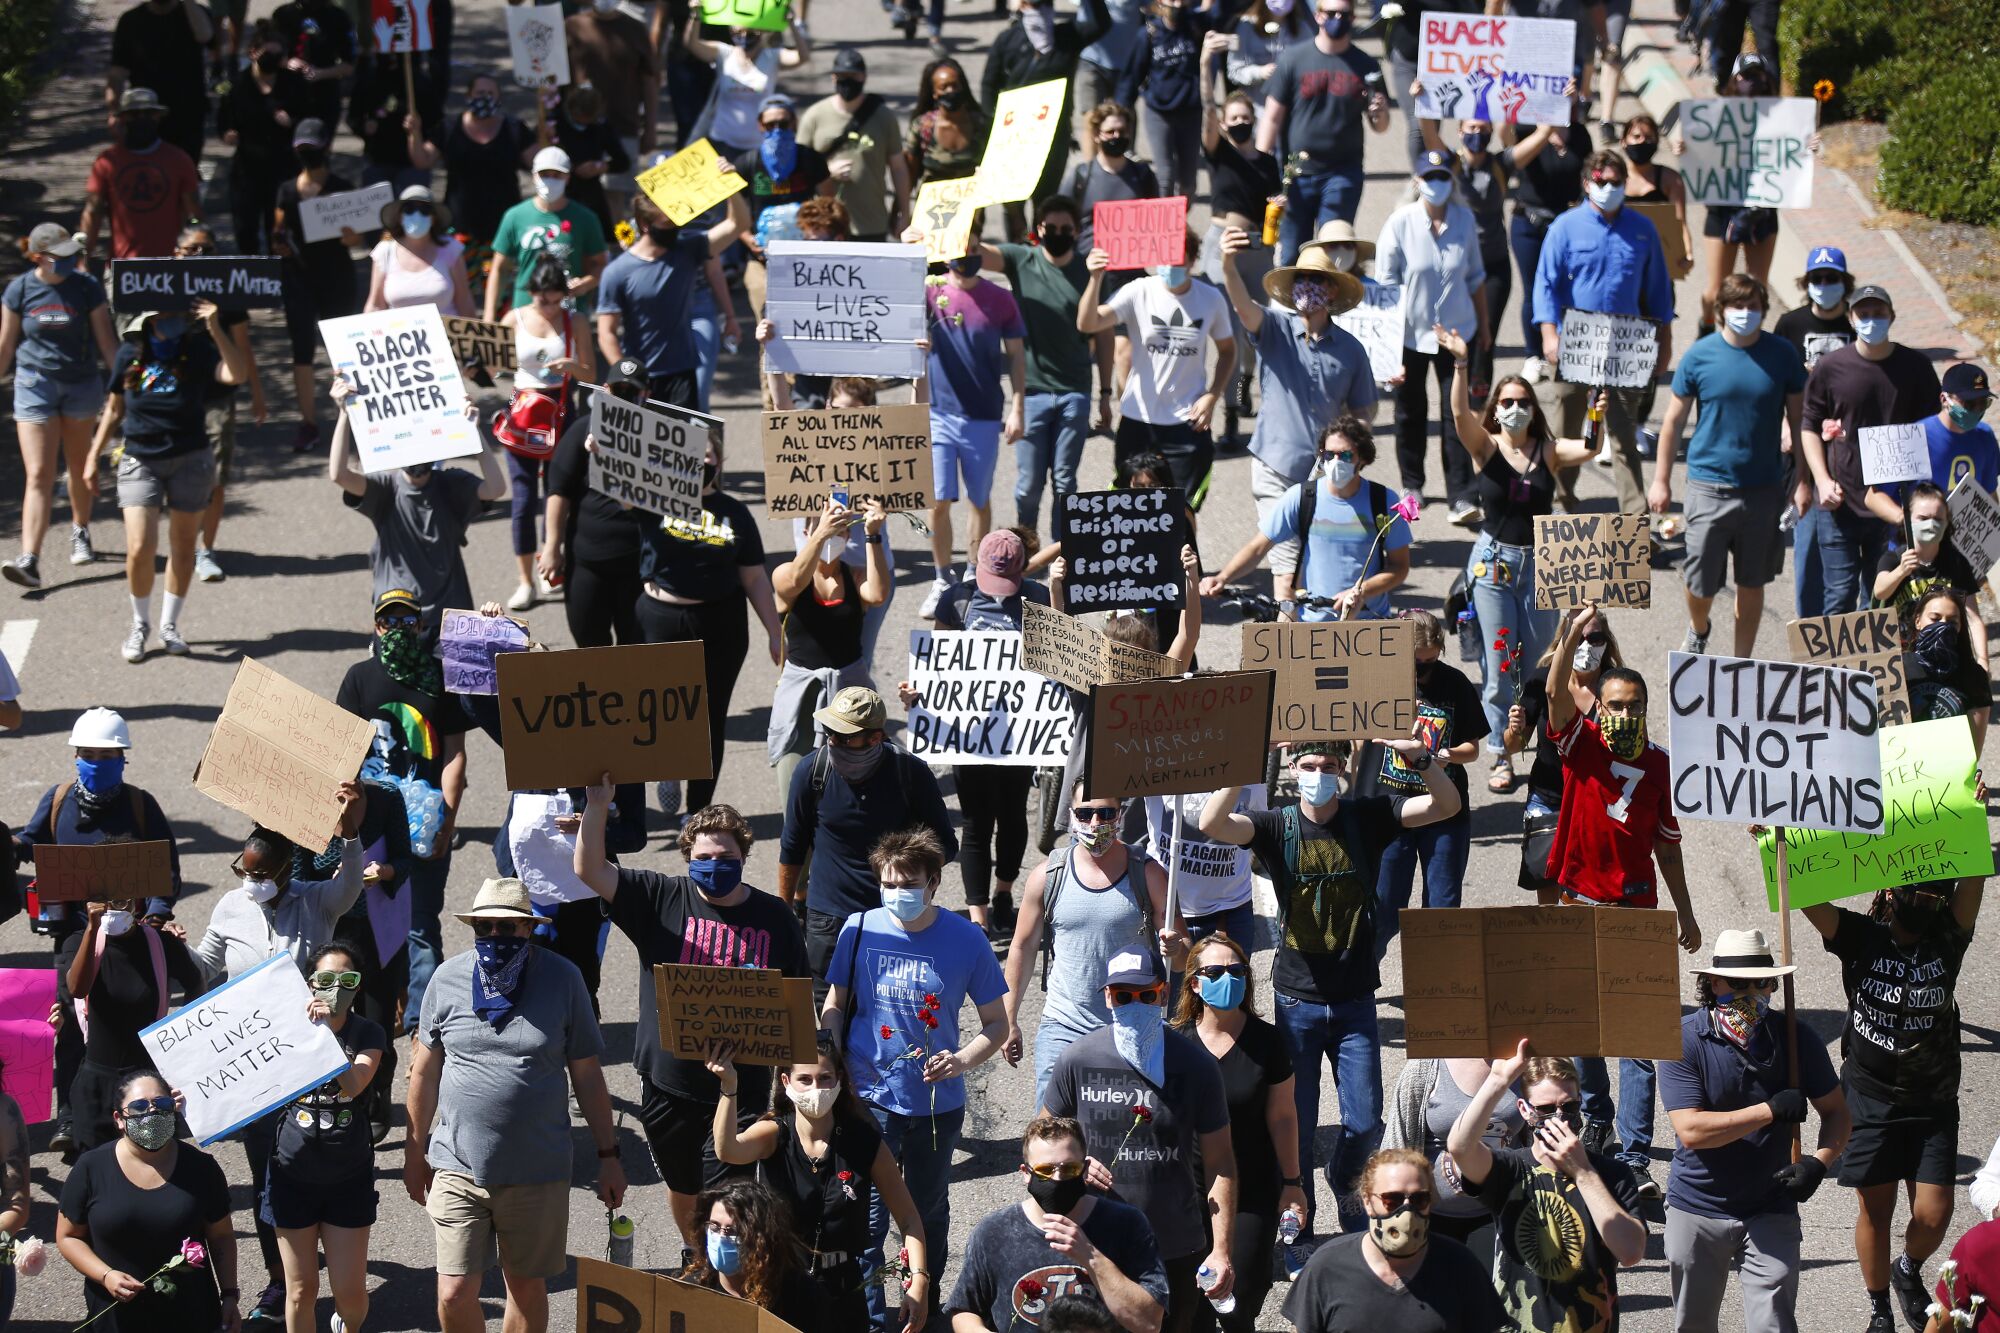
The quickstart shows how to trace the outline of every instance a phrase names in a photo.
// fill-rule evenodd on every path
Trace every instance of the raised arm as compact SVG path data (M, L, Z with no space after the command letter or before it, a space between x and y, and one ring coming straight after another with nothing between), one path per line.
M577 877L608 904L615 897L619 879L618 868L609 861L605 846L605 834L609 809L616 793L607 770L598 782L585 788L586 803L577 830L571 866Z
M329 448L327 478L349 495L360 497L366 493L367 477L354 467L350 454L351 430L346 404L353 391L351 385L344 377L335 375L330 392L338 413Z
M1232 307L1248 336L1257 338L1265 318L1265 308L1247 288L1238 270L1234 257L1239 251L1249 248L1251 242L1248 233L1240 228L1230 227L1225 229L1221 239L1221 248L1224 288Z
M1197 825L1202 834L1212 840L1236 846L1248 846L1253 839L1255 831L1252 820L1235 810L1242 788L1230 787L1219 790L1211 795L1202 810Z
M1102 281L1109 262L1108 252L1101 248L1093 247L1085 260L1089 275L1086 286L1079 300L1077 326L1080 333L1092 334L1114 328L1118 322L1118 315L1112 306L1102 302Z

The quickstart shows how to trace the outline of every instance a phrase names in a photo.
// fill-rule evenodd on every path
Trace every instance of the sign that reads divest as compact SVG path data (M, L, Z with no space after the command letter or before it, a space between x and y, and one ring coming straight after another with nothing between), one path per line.
M1535 607L1542 609L1565 609L1589 605L1641 609L1650 607L1652 543L1647 515L1573 514L1535 517Z
M512 328L499 322L466 317L446 316L444 322L453 357L463 367L480 366L493 373L512 373L518 369L517 349Z
M1027 670L1021 663L1022 633L1015 631L947 631L911 630L908 678L919 700L909 708L908 727L902 739L910 753L926 762L976 763L1009 766L1062 766L1067 760L1076 723L1069 694L1063 684Z
M164 1079L185 1097L185 1118L198 1144L207 1146L346 1071L351 1065L331 1029L306 1017L312 995L289 951L282 951L138 1033Z
M493 696L498 690L495 662L500 654L527 650L529 643L527 629L524 623L505 616L487 616L473 611L448 609L443 612L439 644L445 688L448 692Z
M748 187L748 183L740 173L720 170L720 157L706 138L695 141L669 158L635 177L636 185L678 225L685 225L714 206Z
M1674 808L1684 818L1869 833L1882 832L1885 818L1879 738L1880 710L1873 675L1826 666L1672 652L1668 678L1669 728Z
M1022 668L1085 694L1097 684L1158 679L1181 674L1179 665L1173 658L1122 643L1094 629L1076 617L1032 601L1022 599Z
M819 517L835 489L848 491L850 508L858 510L870 500L878 500L888 512L922 511L931 505L930 417L928 406L899 404L849 409L820 409L765 413L763 429L766 510L772 517Z
M1689 201L1709 205L1732 205L1806 209L1812 203L1814 159L1809 143L1816 131L1817 105L1812 98L1720 98L1690 99L1680 104L1680 129L1684 144L1679 165Z
M1160 199L1106 200L1095 203L1093 214L1094 246L1106 251L1110 270L1148 269L1164 265L1186 264L1187 200L1183 195Z
M1414 626L1398 619L1339 622L1247 623L1242 626L1242 667L1276 672L1276 703L1271 742L1409 737L1418 717L1415 694Z
M608 770L614 783L713 777L703 643L695 641L503 654L496 661L507 783L514 790L588 786Z
M786 978L776 969L669 964L654 966L655 997L664 1048L670 1056L697 1061L709 1059L722 1044L733 1046L732 1059L739 1064L785 1065L813 1061L817 1030L810 978Z
M319 328L335 372L345 376L356 388L345 409L363 472L373 474L480 453L482 445L478 429L465 413L468 399L443 324L435 305L421 305L320 321Z
M277 674L253 659L242 660L194 775L196 790L304 846L324 847L338 827L341 810L336 788L357 774L375 736L374 725Z
M191 310L198 301L206 301L223 310L275 309L283 306L282 261L276 258L251 256L209 256L185 258L120 259L111 261L109 272L109 298L114 311L123 314L149 311L170 312Z
M1928 480L1931 475L1931 462L1925 424L1920 422L1861 427L1856 434L1865 485L1879 486L1901 481Z
M1566 126L1571 119L1570 104L1564 93L1575 67L1575 25L1573 20L1475 16L1435 12L1419 14L1418 76L1424 90L1416 105L1419 117L1452 120L1477 119L1495 123Z
M1947 499L1952 519L1946 538L1968 560L1976 574L1986 578L2000 561L2000 503L1978 483L1973 474L1968 472L1951 491Z
M1123 798L1201 792L1262 782L1270 734L1274 678L1270 671L1243 671L1165 680L1094 686L1085 765L1086 791L1093 797Z
M667 412L627 402L606 391L593 393L591 434L596 448L589 456L589 487L615 500L662 517L697 526L702 522L701 481L709 434Z
M982 205L1027 200L1032 196L1045 169L1058 133L1068 134L1062 111L1069 80L1060 78L1003 91L996 100L986 146L976 176L975 202Z
M1652 321L1639 317L1570 309L1563 312L1560 341L1559 377L1566 383L1614 388L1642 388L1653 379L1658 357L1658 329Z
M380 229L379 216L382 208L394 201L393 187L386 181L359 189L317 196L299 201L299 219L304 241L312 243L338 238L346 228L367 235L377 234Z
M1794 661L1817 663L1870 673L1876 680L1878 702L1884 727L1906 724L1912 717L1898 615L1892 608L1879 608L1840 615L1799 619L1788 623L1791 656Z
M1403 371L1405 323L1402 285L1368 284L1360 304L1334 317L1332 322L1355 337L1367 353L1371 377L1379 383L1387 383Z
M924 246L916 245L846 242L772 241L767 248L767 316L777 332L765 349L767 368L791 374L856 375L883 378L915 377L925 370L925 351L918 343L927 337Z
M1056 532L1068 569L1063 587L1067 611L1107 611L1126 608L1180 607L1185 604L1186 582L1180 552L1187 543L1185 494L1175 487L1078 493L1058 497Z

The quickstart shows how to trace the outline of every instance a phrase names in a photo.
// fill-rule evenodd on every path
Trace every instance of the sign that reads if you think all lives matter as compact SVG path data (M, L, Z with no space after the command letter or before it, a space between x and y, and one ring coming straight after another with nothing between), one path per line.
M773 241L767 246L767 316L777 333L765 348L767 368L791 374L852 375L910 379L924 372L927 354L919 344L927 335L925 288L926 251L922 245L835 242Z

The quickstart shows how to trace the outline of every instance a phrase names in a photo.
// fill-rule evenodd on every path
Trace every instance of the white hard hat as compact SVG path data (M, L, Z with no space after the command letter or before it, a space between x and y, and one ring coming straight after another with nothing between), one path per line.
M81 714L74 725L68 742L72 748L131 748L129 730L123 717L115 711L104 707L94 707Z

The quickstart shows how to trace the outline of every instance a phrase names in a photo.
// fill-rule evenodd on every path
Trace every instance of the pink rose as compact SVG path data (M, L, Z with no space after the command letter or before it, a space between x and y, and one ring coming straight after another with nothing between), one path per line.
M47 1246L39 1237L30 1236L18 1242L15 1253L15 1266L20 1276L32 1278L39 1275L45 1268L47 1261Z
M206 1268L207 1252L202 1243L192 1239L185 1239L180 1248L181 1256L189 1266L196 1268Z

